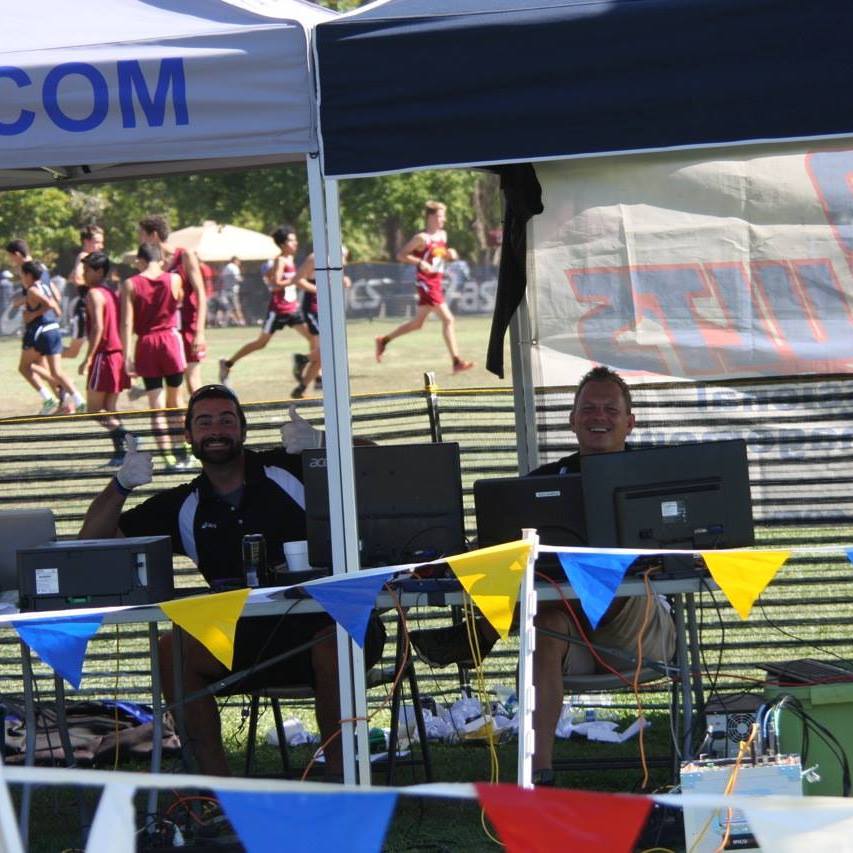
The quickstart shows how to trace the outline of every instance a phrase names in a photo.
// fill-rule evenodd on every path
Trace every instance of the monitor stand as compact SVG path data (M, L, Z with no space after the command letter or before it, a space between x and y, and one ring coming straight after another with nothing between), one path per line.
M663 572L663 576L671 579L688 578L696 577L697 573L696 557L692 554L671 554L662 556Z

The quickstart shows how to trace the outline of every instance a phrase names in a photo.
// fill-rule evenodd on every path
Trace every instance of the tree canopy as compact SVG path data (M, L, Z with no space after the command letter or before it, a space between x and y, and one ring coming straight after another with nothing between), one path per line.
M280 223L294 224L306 244L311 240L306 170L300 163L280 167L229 173L207 173L64 188L27 189L0 193L0 237L4 243L13 238L27 239L33 255L64 273L78 244L77 229L92 223L105 228L107 250L115 257L135 247L138 219L149 214L165 214L174 230L210 219L270 233ZM368 178L341 182L340 189L343 234L353 260L390 260L405 240L423 226L423 205L429 198L443 201L448 207L448 231L450 242L462 256L480 262L491 255L489 232L499 225L501 215L497 179L488 173L469 170L446 170Z

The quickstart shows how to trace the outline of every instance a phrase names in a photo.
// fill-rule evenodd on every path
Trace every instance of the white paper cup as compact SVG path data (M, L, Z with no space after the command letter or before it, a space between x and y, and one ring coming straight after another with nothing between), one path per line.
M288 571L299 571L308 570L310 567L308 560L308 547L307 540L299 540L282 543Z

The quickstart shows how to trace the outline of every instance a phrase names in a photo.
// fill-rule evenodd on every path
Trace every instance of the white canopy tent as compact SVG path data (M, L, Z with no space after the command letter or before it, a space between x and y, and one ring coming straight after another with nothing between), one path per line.
M316 149L315 112L309 56L309 33L315 25L335 15L303 0L92 0L78 5L55 0L35 0L4 9L4 37L0 53L0 184L5 188L45 185L63 181L108 180L112 178L300 160Z
M306 159L317 259L325 257L326 201L320 176L316 134L316 105L310 45L313 27L337 15L305 0L88 0L80 5L61 0L34 0L4 10L4 37L0 52L0 190L222 169L236 169ZM341 328L344 309L339 250L334 265L331 307L325 266L318 261L318 283L325 312L323 346L326 382L325 419L329 446L330 512L344 524L334 525L333 558L334 571L358 570L358 556L345 340L332 341L332 320ZM360 743L361 780L370 783L362 653L339 628L341 693L342 719L360 719L355 728ZM346 723L343 741L346 782L354 782L353 725ZM329 215L339 218L336 205Z

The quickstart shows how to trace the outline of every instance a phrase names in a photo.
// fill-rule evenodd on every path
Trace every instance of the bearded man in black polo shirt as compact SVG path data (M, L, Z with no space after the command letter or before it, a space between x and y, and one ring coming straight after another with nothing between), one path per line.
M173 552L190 557L211 586L241 576L243 534L263 533L270 561L275 564L285 542L307 538L300 450L320 444L321 434L291 411L292 421L281 430L287 447L257 452L244 447L247 419L235 395L223 385L207 385L195 392L188 405L185 424L186 440L202 464L202 474L189 483L165 490L124 512L123 505L131 490L152 480L151 454L129 448L124 463L106 489L91 503L79 536L84 537L170 535ZM259 686L309 684L314 687L317 721L324 741L336 731L340 718L334 622L325 614L240 619L237 624L233 670L242 670L317 638L312 647L264 669L240 682L247 690ZM186 727L200 772L227 776L228 772L215 698L210 694L185 706ZM187 635L184 645L184 689L187 694L203 689L228 674L224 666L199 642ZM161 674L167 701L173 702L172 635L165 634L160 643ZM385 636L379 620L373 619L365 646L365 661L369 667L380 657ZM338 776L342 770L340 740L336 737L325 750L327 775Z

